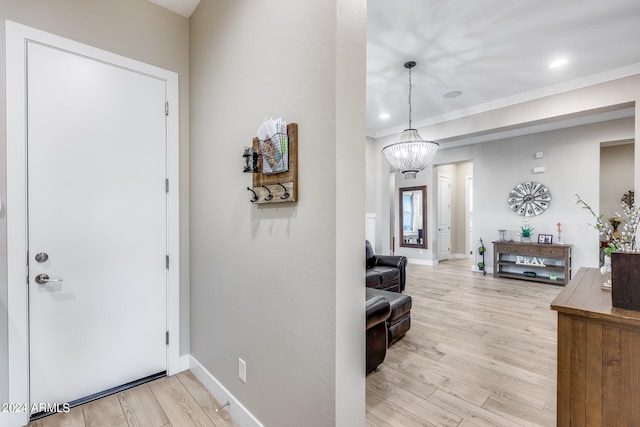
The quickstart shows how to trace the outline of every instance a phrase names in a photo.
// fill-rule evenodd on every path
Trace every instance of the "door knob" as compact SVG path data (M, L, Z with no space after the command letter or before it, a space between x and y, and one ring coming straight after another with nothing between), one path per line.
M64 280L60 278L51 278L46 274L40 274L35 277L35 282L41 285L43 285L49 282L61 282Z

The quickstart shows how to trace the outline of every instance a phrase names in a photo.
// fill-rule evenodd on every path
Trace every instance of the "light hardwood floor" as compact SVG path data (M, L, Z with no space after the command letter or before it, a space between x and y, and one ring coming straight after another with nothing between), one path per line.
M561 289L554 286L507 279L498 279L470 271L470 261L455 260L441 263L435 267L409 265L406 292L413 300L411 329L406 336L390 348L383 364L366 378L366 420L368 426L456 426L461 427L554 426L556 406L556 313L548 308ZM168 427L213 426L238 427L226 411L214 412L220 405L189 371L168 377L72 409L69 414L56 414L31 423L29 427L137 426Z
M457 426L462 427L485 426L490 427L513 426L555 426L556 410L556 360L557 356L556 313L550 310L550 304L562 289L556 286L509 279L496 279L491 275L471 272L469 260L449 260L434 267L409 265L406 291L413 299L411 329L404 338L390 348L383 364L366 378L367 426Z
M68 413L55 414L30 423L27 427L87 427L92 426L125 427L238 427L226 410L215 412L220 405L189 370L177 375L160 379L71 409Z

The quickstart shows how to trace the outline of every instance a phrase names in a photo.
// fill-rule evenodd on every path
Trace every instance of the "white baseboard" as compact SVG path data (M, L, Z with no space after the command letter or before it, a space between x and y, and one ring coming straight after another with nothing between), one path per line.
M431 260L421 259L407 258L407 262L411 264L424 265L429 266L433 266L438 265L438 260Z
M474 264L475 265L471 265L471 271L481 273L482 271ZM486 266L485 268L486 274L493 275L493 268Z
M439 264L439 260L430 260L418 258L407 258L407 262L411 264L423 265L430 266L435 266ZM451 254L449 259L467 259L471 260L470 257L464 254Z
M451 254L451 258L454 259L471 259L471 256L463 253L458 253L456 254Z
M191 357L188 353L187 355L183 355L179 357L179 372L182 372L190 369L191 361Z
M189 368L195 376L213 396L216 400L222 404L230 401L230 405L225 408L227 411L240 426L247 427L263 427L263 424L255 417L206 369L192 356L186 356L189 361Z

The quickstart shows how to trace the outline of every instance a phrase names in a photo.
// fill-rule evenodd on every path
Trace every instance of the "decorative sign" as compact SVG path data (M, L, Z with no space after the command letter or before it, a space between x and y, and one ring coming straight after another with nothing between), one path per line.
M534 257L518 256L520 255L516 256L516 261L515 263L519 265L527 265L544 267L546 266L545 261L546 263L546 259Z

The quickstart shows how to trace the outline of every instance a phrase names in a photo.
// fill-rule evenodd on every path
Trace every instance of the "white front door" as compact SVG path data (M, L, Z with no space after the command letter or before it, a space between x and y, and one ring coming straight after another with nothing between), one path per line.
M65 403L166 370L167 290L166 256L167 252L166 137L166 82L122 67L30 41L27 45L28 244L30 373L30 403Z
M451 177L447 175L438 174L438 260L445 260L450 258L451 252Z

